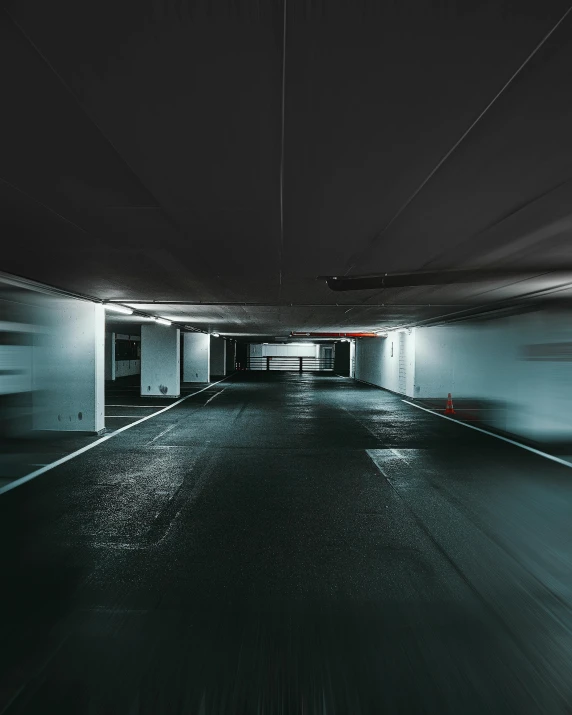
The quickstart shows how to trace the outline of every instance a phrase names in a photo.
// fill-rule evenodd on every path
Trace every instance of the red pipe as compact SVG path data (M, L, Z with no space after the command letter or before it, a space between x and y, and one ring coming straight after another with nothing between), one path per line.
M351 338L374 337L379 337L378 334L371 332L357 332L337 333L315 332L291 332L290 337L297 337L328 338Z

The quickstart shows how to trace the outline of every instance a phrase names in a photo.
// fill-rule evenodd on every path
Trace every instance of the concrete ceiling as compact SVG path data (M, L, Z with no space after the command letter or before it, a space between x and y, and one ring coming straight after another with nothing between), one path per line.
M0 62L11 70L2 74L2 161L0 167L0 219L3 238L2 270L101 299L136 301L142 309L234 335L286 335L292 330L361 330L413 323L504 300L563 282L561 276L523 281L505 279L477 284L333 293L316 276L488 266L546 270L569 267L572 232L572 13L564 19L536 53L529 57L567 11L568 2L531 0L454 3L363 0L287 0L286 13L282 2L170 0L80 1L4 0L0 14ZM436 167L472 125L471 130L435 172Z

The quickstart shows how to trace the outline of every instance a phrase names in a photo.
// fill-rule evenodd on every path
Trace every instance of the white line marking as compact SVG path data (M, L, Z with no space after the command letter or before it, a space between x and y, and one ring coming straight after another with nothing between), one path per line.
M526 450L549 460L570 468L572 468L572 463L569 462L516 441L493 433L466 423L451 418L429 409L420 406L406 400L402 400L402 402L429 413L457 424L474 430L503 441Z
M138 415L105 415L105 419L120 418L127 418L138 417Z
M221 394L225 390L222 390L217 393L216 393L207 400L203 406L203 407L210 403L215 397Z
M459 407L455 407L455 412L466 411L471 411L469 412L478 411L501 411L505 408L477 408ZM445 411L446 408L426 408L436 412L439 411ZM411 402L407 404L412 404ZM418 405L413 405L416 406Z
M148 446L173 429L177 426L177 423L174 424L168 427L147 443L145 446Z
M171 409L177 405L193 396L198 394L227 379L233 375L230 375L224 378L182 398L162 409L158 411L139 419L134 422L122 427L82 448L51 463L0 488L0 495L13 489L70 460L92 449L98 445L135 426Z

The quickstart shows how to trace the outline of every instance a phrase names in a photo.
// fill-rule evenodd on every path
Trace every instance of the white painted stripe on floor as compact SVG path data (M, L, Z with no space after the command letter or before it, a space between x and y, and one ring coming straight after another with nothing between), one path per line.
M177 426L177 422L159 433L158 435L148 442L145 446L149 446L161 437L168 433L169 432Z
M401 400L406 404L457 424L482 433L518 447L533 453L537 455L572 469L572 463L519 442L494 433L454 419L430 409L421 406L413 403L407 400Z
M158 411L139 419L132 423L118 429L113 432L98 439L90 444L51 463L39 469L9 483L4 486L0 487L0 495L13 489L68 461L92 449L102 443L135 426L171 409L177 405L193 396L198 394L227 379L233 375L230 375L222 379L184 397Z
M224 389L216 393L207 400L203 406L205 406L211 402L215 397L223 393L224 391Z

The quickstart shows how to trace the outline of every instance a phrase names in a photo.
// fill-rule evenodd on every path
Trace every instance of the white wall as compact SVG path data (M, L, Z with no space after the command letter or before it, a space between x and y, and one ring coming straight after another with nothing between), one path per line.
M146 395L162 397L178 397L180 393L180 332L178 328L147 324L141 326L141 396Z
M141 373L141 364L140 360L123 360L121 361L115 361L115 377L123 377L133 375L137 375Z
M33 389L32 378L32 352L36 329L34 325L16 322L0 321L0 395L29 392ZM1 300L0 308L4 309Z
M471 401L491 409L480 413L483 421L502 430L534 440L572 440L572 312L560 310L539 311L492 320L442 326L417 328L404 338L395 332L389 332L386 339L362 339L357 341L356 378L415 398L440 399L444 405L449 391L455 399Z
M519 339L512 327L510 319L480 323L420 328L416 328L416 348L417 354L415 384L415 397L433 397L445 395L450 392L455 396L488 397L490 400L504 381L507 365L513 365L517 359L516 347Z
M62 299L57 301L51 300L48 307L44 310L46 330L36 336L32 357L33 361L34 407L34 429L45 430L99 432L104 429L104 380L105 376L104 347L105 315L103 305L71 299Z
M183 380L186 382L210 382L210 335L199 333L184 333L183 360Z
M222 338L216 338L211 336L210 343L210 375L222 376L226 374L226 341Z
M349 375L351 378L355 378L356 362L356 343L354 339L350 343L350 371Z
M355 378L404 395L413 396L415 373L415 330L393 332L389 333L387 338L361 338L356 341Z
M417 347L416 397L446 396L449 391L454 397L467 397L496 403L499 409L486 418L494 426L536 440L572 440L572 315L562 311L539 311L476 324L417 329Z

